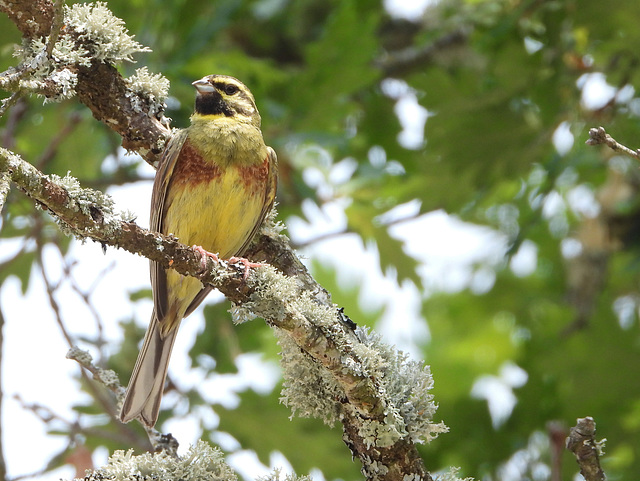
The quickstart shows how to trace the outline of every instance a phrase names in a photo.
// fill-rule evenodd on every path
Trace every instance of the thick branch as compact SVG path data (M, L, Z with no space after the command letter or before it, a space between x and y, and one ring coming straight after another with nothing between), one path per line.
M10 180L38 203L53 214L65 232L113 246L141 255L186 276L192 276L218 289L232 301L259 316L284 333L295 347L285 354L296 368L305 364L310 377L300 380L312 386L324 384L322 393L331 395L321 399L319 386L309 392L319 398L307 400L292 388L288 399L293 409L308 415L325 416L324 412L313 412L313 406L326 405L331 411L324 420L340 420L343 424L345 442L363 464L363 473L370 479L389 480L430 479L413 442L428 440L447 429L442 424L430 424L435 407L428 392L431 386L430 373L378 341L363 330L357 329L336 311L328 293L313 280L282 236L262 236L247 254L254 260L267 260L273 267L258 268L245 283L241 264L233 266L200 255L174 238L145 230L114 210L113 202L101 193L82 188L71 178L60 179L46 176L11 152L0 150L0 172L8 172ZM94 59L89 64L65 66L77 75L76 94L96 118L120 134L126 148L136 150L151 163L156 161L169 132L142 102L132 103L137 94L130 89L112 64ZM11 18L16 19L29 1L11 3ZM53 4L45 3L42 8L53 13ZM406 382L389 383L389 379L399 379ZM23 34L29 38L33 32L25 30Z
M125 149L136 151L150 164L155 165L164 147L164 141L168 136L170 132L159 120L132 104L131 99L136 97L125 84L124 79L112 65L94 61L90 67L80 67L78 71L78 83L76 89L79 100L91 110L95 118L102 122L122 136L122 144Z
M122 146L129 150L135 150L150 164L155 165L163 149L165 140L170 134L170 130L145 108L141 108L138 93L131 91L120 74L112 64L94 59L89 66L81 65L69 65L65 67L77 74L75 90L79 98L91 111L94 117L122 136ZM15 0L0 3L0 10L6 13L26 38L32 39L50 35L55 13L54 3L48 0ZM4 88L15 91L20 88L17 81L30 66L25 65L18 69L10 69L1 80ZM39 87L44 95L54 95L56 86L46 84ZM73 32L65 32L73 36Z
M282 236L270 237L263 235L248 253L256 260L266 259L281 272L269 267L257 269L245 283L241 264L229 265L223 261L218 264L205 255L206 269L202 268L203 258L195 250L180 243L177 239L145 230L114 211L109 199L94 191L82 189L70 179L58 179L46 176L11 152L0 148L0 172L6 172L18 187L57 218L64 231L138 254L160 263L163 267L174 269L182 275L195 277L217 288L231 300L246 307L272 325L284 331L312 362L325 368L344 397L335 403L341 411L337 416L343 422L345 443L363 463L363 471L369 479L400 480L410 475L414 479L431 480L410 436L411 426L390 442L388 433L393 430L385 430L394 401L380 384L385 380L377 378L367 366L377 359L364 359L372 349L371 345L365 345L351 323L341 322L327 292L314 281ZM446 429L441 425L435 425L433 430L426 429L424 439ZM376 426L373 435L371 426Z
M596 429L596 425L592 417L586 417L577 419L577 426L570 428L570 434L566 441L567 449L573 452L580 468L580 472L586 481L605 481L606 477L600 465L599 457L601 453L602 441L598 442L595 438Z
M52 1L48 0L5 0L0 3L0 11L4 12L18 28L22 32L23 36L29 38L42 37L49 34L54 18L54 5Z

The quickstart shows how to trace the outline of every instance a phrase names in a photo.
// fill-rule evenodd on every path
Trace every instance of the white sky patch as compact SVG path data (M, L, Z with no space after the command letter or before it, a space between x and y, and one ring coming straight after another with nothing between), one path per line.
M427 109L420 105L415 91L403 80L389 78L383 80L381 84L382 91L388 96L396 100L394 110L403 129L398 136L398 141L401 146L408 149L419 149L423 147L425 143L424 132L426 121L431 115Z
M554 132L552 138L553 143L555 148L559 155L564 156L570 151L574 144L574 136L571 131L569 122L563 120L559 125Z
M567 194L567 202L574 213L589 218L595 218L600 212L601 208L592 189L584 185L579 185L571 189Z
M394 109L399 119L403 129L398 136L398 141L400 145L408 149L421 149L424 145L424 129L429 113L426 109L419 104L415 94L407 94L399 99L396 104Z
M265 477L275 468L279 468L283 479L285 474L294 474L292 466L283 454L278 451L273 451L270 455L269 466L264 465L259 459L254 451L246 450L240 450L227 456L226 461L240 477L247 481L253 481Z
M577 86L582 92L581 102L584 107L590 110L597 110L603 107L613 99L616 94L616 88L607 83L605 74L599 72L595 72L582 75L577 81Z
M509 417L517 402L513 389L521 387L525 385L528 379L528 374L521 368L510 362L505 362L501 368L498 376L485 375L478 378L471 389L471 396L478 399L483 399L487 401L494 429L499 428Z
M528 36L524 38L524 43L525 49L530 55L535 53L542 49L544 46L544 44L538 40Z
M566 238L561 241L561 250L562 254L565 259L571 259L576 257L582 253L582 244L579 240L572 238Z
M454 292L469 286L473 278L473 265L496 265L502 261L506 246L506 237L489 228L466 223L441 211L434 211L412 220L391 226L389 230L390 234L404 242L406 252L422 263L418 269L425 285L430 290L439 290ZM477 281L486 282L490 280L485 274L479 274L484 278ZM481 289L481 285L476 284L476 289Z
M565 210L565 203L563 198L560 193L556 191L552 191L544 197L543 205L542 210L542 215L544 219L549 219L557 215Z
M550 436L547 432L539 431L535 431L530 437L526 447L515 452L503 465L499 467L497 479L504 481L520 481L524 479L531 479L538 481L551 479L551 471L548 465L548 454L550 450L549 441ZM572 479L575 481L585 480L578 472Z
M628 295L618 297L614 302L613 307L614 311L618 319L619 324L623 330L627 330L634 326L636 322L636 317L638 314L638 299L636 296Z
M384 0L384 6L387 11L392 17L415 21L420 19L427 7L438 4L438 0Z
M534 242L526 239L520 246L516 254L512 256L510 263L510 267L513 273L518 277L525 277L533 273L537 267L538 253L538 249Z

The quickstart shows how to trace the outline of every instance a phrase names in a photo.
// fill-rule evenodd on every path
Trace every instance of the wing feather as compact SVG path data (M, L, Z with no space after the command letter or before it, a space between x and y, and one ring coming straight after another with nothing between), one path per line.
M172 174L179 157L187 136L187 130L180 130L170 139L161 159L159 165L154 182L152 193L151 205L150 230L165 234L164 229L164 219L166 207L166 198ZM167 312L167 289L166 272L161 265L151 260L150 264L151 284L153 293L154 307L158 320L163 321Z
M267 215L272 208L275 201L277 186L277 156L275 152L271 147L267 146L268 172L263 207L259 217L251 232L240 249L235 255L240 257L248 247L254 237L259 230Z

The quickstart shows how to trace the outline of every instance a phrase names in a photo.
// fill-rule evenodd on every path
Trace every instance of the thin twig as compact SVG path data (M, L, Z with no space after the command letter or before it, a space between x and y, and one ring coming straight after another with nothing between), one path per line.
M329 232L317 235L317 236L302 242L297 242L291 241L291 246L295 249L302 249L311 245L313 245L323 241L340 237L355 232L348 229L343 229L337 231ZM392 219L392 220L381 222L378 225L386 228L412 221L426 214L423 212L418 212L401 218Z
M55 296L55 293L61 283L53 284L44 265L43 258L43 243L40 235L35 234L39 262L41 273L52 310L57 323L71 350L75 347L75 342L66 327L61 315L60 308ZM113 418L116 418L116 408L113 401L100 390L96 384L92 382L84 369L80 369L80 373L85 383L93 398L102 406L103 410ZM149 447L147 443L143 442L140 438L136 436L132 429L120 423L116 423L126 442L136 442L138 446L142 446L145 450ZM91 371L94 375L96 378L96 373ZM105 382L101 382L108 387ZM90 360L92 358L87 354ZM40 230L36 228L35 231Z
M94 365L92 356L87 352L74 346L69 349L67 354L67 358L77 361L83 369L89 372L93 375L93 379L104 385L108 389L114 393L118 399L118 404L124 397L125 391L125 387L121 384L117 375L113 370L106 370ZM128 437L136 436L135 443L147 450L151 449L155 451L163 450L173 455L177 455L178 442L170 435L164 435L155 429L145 427L150 445L144 440L137 437L133 430L128 430ZM123 429L125 425L120 424Z
M57 323L65 339L70 346L74 345L74 341L66 328L61 316L60 307L55 297L55 292L60 284L54 285L51 281L47 271L44 265L44 258L43 253L44 245L41 235L36 235L36 241L38 257L38 263L40 268L40 272L46 287L46 292L49 299L49 303ZM42 219L39 215L37 221L41 229Z
M618 142L606 132L603 127L598 127L589 129L589 138L586 142L586 144L591 146L600 145L605 145L614 151L623 153L632 157L640 161L640 149L633 150Z
M63 24L64 20L64 0L55 0L53 8L53 19L50 34L47 39L46 52L47 58L51 57L52 53L59 36L61 28Z
M16 104L23 94L22 90L19 90L15 92L8 98L2 100L0 104L0 118L4 116L4 115L10 108Z
M602 448L606 440L596 441L595 437L596 429L596 423L592 417L586 417L577 419L577 425L571 428L569 436L566 441L567 449L573 452L580 468L580 472L586 481L605 481L606 477L604 472L601 468L599 458L602 453Z
M83 437L92 436L113 441L121 444L124 440L112 431L93 427L84 427L80 425L79 421L70 420L55 412L47 406L36 403L28 403L17 394L12 397L26 411L30 411L42 422L47 425L53 422L56 422L65 425L67 430L71 436L69 446L78 443L76 437L81 434Z
M115 260L97 274L94 280L87 290L83 290L77 282L71 271L77 262L70 264L65 261L64 270L72 288L82 300L91 313L95 321L97 333L96 339L94 343L102 353L104 347L107 343L104 336L104 328L103 321L98 311L90 299L95 290L108 272L115 268ZM64 255L61 252L61 256L65 259Z
M435 59L437 55L442 55L442 52L452 48L458 48L467 42L470 32L469 28L461 28L457 30L446 34L431 43L423 47L418 48L414 47L410 47L400 50L391 52L380 58L374 61L375 66L384 72L385 76L401 76L413 71L423 69Z

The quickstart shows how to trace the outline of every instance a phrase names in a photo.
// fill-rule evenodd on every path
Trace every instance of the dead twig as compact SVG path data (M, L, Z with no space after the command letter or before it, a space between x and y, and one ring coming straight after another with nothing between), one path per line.
M580 472L586 481L605 481L606 477L604 472L601 468L599 458L602 454L602 449L606 440L596 441L595 437L596 429L596 423L592 417L586 417L584 418L579 418L575 427L572 427L566 441L566 448L573 452L580 468Z
M640 149L633 150L618 142L606 132L603 127L598 127L589 129L589 138L586 142L586 144L591 146L600 145L605 145L614 151L623 153L640 161Z

